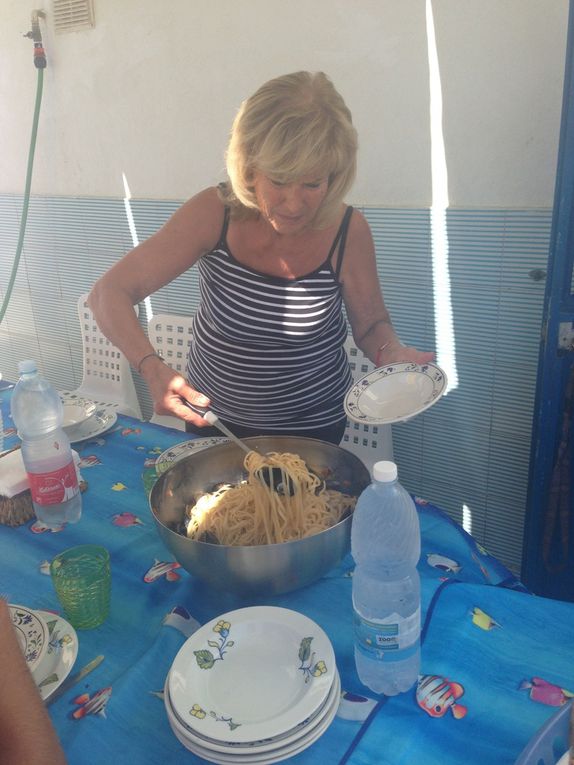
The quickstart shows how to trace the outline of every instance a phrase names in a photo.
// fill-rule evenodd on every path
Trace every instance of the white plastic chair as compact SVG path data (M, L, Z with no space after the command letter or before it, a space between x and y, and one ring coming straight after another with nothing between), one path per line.
M78 299L77 307L83 346L83 378L79 387L72 392L94 401L112 406L120 413L142 420L143 417L129 363L125 355L108 340L99 329L91 311L87 304L87 292Z
M381 425L377 426L361 424L348 420L341 443L342 447L353 453L360 458L370 472L374 463L380 460L393 460L392 425ZM349 360L354 382L371 372L375 367L354 344L353 340L350 335L345 342L345 346Z
M192 334L192 316L165 314L157 314L148 321L148 337L155 351L159 353L170 367L185 377L188 349ZM149 422L181 430L185 430L185 423L181 419L167 415L159 415L154 413Z

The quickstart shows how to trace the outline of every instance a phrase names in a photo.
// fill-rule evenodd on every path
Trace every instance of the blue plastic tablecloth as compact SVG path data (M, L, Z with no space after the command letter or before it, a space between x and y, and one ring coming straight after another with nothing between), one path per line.
M574 691L574 604L548 600L527 593L515 577L440 509L417 498L422 536L421 572L423 604L422 665L418 687L395 698L375 697L359 681L354 668L351 593L353 562L351 555L319 582L296 592L263 599L246 599L212 590L178 566L158 537L145 494L155 479L155 460L165 449L184 440L186 434L121 416L113 428L97 438L73 445L80 455L82 476L88 483L81 522L53 533L32 522L15 528L0 525L0 590L13 602L59 613L59 606L45 565L61 550L80 543L103 543L111 553L113 580L110 618L98 629L80 632L76 671L98 654L105 654L104 663L48 708L71 765L109 763L203 763L177 741L168 725L162 698L163 683L175 656L196 622L202 623L233 609L256 604L283 606L303 613L322 626L334 646L343 692L338 714L322 738L288 762L408 765L512 764L536 730ZM10 389L0 390L4 429L4 449L17 442L9 414Z

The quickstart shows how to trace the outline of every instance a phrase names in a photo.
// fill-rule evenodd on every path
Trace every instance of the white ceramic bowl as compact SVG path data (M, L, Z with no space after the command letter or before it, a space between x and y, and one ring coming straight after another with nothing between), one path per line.
M64 414L63 421L63 429L70 430L84 423L94 415L97 407L96 403L87 399L79 398L63 401L63 410Z

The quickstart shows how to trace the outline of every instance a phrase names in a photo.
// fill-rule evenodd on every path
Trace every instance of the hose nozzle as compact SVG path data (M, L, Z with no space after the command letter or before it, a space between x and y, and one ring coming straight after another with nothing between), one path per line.
M43 46L39 20L45 18L45 12L41 10L33 10L31 16L31 30L23 36L33 40L34 44L34 63L37 68L45 68L47 63L45 53Z

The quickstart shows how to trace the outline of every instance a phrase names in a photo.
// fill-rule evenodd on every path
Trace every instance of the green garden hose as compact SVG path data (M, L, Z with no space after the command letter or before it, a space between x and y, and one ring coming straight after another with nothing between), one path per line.
M26 35L34 38L34 62L37 69L37 91L29 152L25 187L23 205L18 242L10 277L2 305L0 309L0 323L2 322L7 309L13 288L22 252L28 213L33 164L43 87L43 74L46 63L44 52L41 43L41 36L33 21L33 32Z

